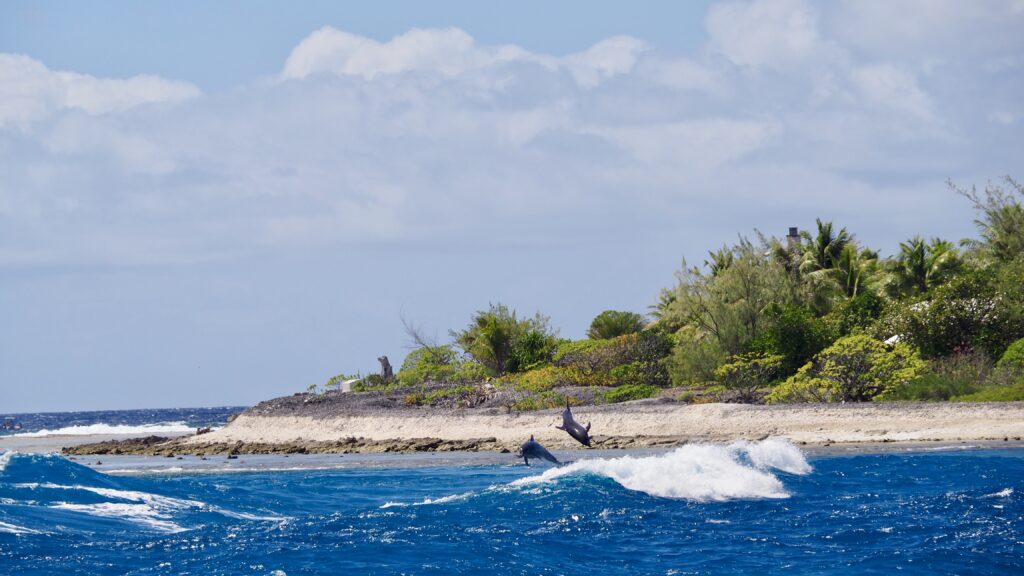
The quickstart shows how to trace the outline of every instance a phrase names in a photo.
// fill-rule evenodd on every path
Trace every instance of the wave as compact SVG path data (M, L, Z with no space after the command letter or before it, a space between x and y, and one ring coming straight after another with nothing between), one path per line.
M46 429L30 432L15 434L14 437L37 437L62 436L140 434L183 433L195 433L195 428L182 421L177 422L166 422L138 425L115 425L103 423L71 426L52 430Z
M509 485L519 487L556 481L569 476L590 474L609 478L627 489L657 497L698 501L725 501L737 499L782 498L790 497L782 482L771 470L776 470L797 475L809 474L812 469L801 451L787 441L770 439L760 442L737 442L727 446L706 444L687 445L662 455L646 457L625 456L620 458L583 460L514 481Z
M31 529L0 521L0 533L8 533L17 535L20 534L45 534L42 531Z
M5 470L7 465L11 459L15 455L19 452L11 450L9 450L0 454L0 474Z
M143 528L164 533L182 532L205 524L212 515L241 520L279 522L289 521L289 517L235 511L198 500L164 495L140 489L137 481L109 476L56 455L21 454L5 453L2 458L4 465L0 479L0 505L25 506L51 511L60 516L34 527L31 522L28 528L12 524L7 527L0 526L1 531L23 534L39 534L42 527L52 525L63 526L62 530L72 530L82 522L67 514L85 515L131 523ZM28 516L38 522L39 516L33 513Z

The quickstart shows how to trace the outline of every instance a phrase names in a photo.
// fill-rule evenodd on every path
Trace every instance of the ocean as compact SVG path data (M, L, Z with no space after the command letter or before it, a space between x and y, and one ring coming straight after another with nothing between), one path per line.
M1024 574L1024 449L939 449L910 452L810 456L783 440L723 445L691 445L657 453L581 458L563 467L526 467L509 454L486 464L432 465L429 457L361 456L354 467L288 470L302 457L262 459L265 468L242 472L211 465L155 473L126 456L117 461L118 473L105 473L56 455L6 453L0 457L0 575L245 574L284 576L323 574L561 574L569 575L796 574Z
M223 426L230 415L243 411L245 407L214 407L210 408L182 408L35 413L0 413L0 436L42 437L58 435L146 434L192 433L197 428ZM20 429L14 429L15 425L20 425Z

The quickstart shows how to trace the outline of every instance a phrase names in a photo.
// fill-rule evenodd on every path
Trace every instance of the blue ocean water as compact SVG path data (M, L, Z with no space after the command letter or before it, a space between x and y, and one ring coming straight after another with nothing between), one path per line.
M182 432L194 431L196 427L223 426L229 416L242 411L245 407L213 407L209 408L180 408L36 413L0 413L0 436L21 435L45 436L59 434L83 435L94 434L123 434ZM15 424L21 424L19 429L14 429Z
M296 576L310 574L725 574L748 573L827 574L1024 574L1024 450L977 450L806 457L794 446L778 441L722 446L693 445L657 455L581 460L561 468L527 468L510 460L507 465L316 470L239 473L217 472L111 476L54 455L7 454L0 458L0 574L259 574Z

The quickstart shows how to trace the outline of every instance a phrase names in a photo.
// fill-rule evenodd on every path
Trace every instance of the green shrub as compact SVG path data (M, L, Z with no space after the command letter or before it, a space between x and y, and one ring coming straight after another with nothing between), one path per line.
M691 326L684 326L675 335L677 343L670 356L667 360L668 371L672 384L676 386L693 386L700 385L714 380L714 370L726 360L728 356L718 341L706 333Z
M440 383L462 383L480 381L486 378L488 374L487 369L478 363L462 359L456 351L450 346L436 346L428 348L421 348L414 350L407 355L396 378L399 385L405 387L433 382Z
M978 391L967 395L953 397L952 401L965 402L989 402L1020 401L1024 400L1024 381L1015 384L1000 386L987 386Z
M571 405L578 404L578 401L573 397L551 390L538 394L529 396L518 400L512 404L511 409L521 411L528 411L555 408L564 408L567 402Z
M610 403L616 403L653 397L659 393L661 389L655 386L640 384L625 384L614 389L603 393L602 395L605 400Z
M587 332L587 337L594 340L603 339L609 339L628 334L640 332L644 327L646 322L643 316L634 312L606 310L594 318Z
M766 310L767 326L760 336L749 344L748 351L765 355L780 355L784 357L778 371L784 375L792 374L835 339L827 323L813 314L809 309L795 306L773 305Z
M860 293L856 297L847 299L838 304L829 314L827 318L832 324L837 335L841 337L853 334L866 332L881 318L885 310L885 301L873 291L868 290Z
M863 335L855 335L840 339L817 355L784 383L776 387L768 396L769 403L868 401L889 389L921 376L925 371L926 365L909 346L898 344L890 347L882 342Z
M1021 302L1017 294L1010 294L1000 286L998 275L992 270L976 270L963 273L946 284L935 289L930 300L901 304L889 310L883 324L891 333L900 335L903 340L913 345L927 358L935 358L972 350L980 350L997 359L1012 341L1024 336L1024 319L1021 315Z
M565 369L553 366L548 366L520 373L507 375L496 382L500 385L508 385L521 390L535 393L539 393L569 382L563 370Z
M479 311L474 314L469 325L464 330L450 332L457 344L463 351L496 375L519 369L526 369L546 359L555 343L554 332L550 329L548 318L537 313L533 318L521 320L517 318L516 312L501 304L491 304L488 310Z
M997 367L1014 375L1024 377L1024 337L1012 343L1003 354L997 363Z
M958 396L970 394L978 390L978 383L945 377L937 374L926 374L920 377L898 385L877 396L874 400L883 402L894 401L946 401Z
M716 369L715 374L716 379L727 389L738 393L740 401L750 401L754 399L757 390L765 386L775 378L784 365L785 358L781 355L768 355L760 353L752 353L733 357L729 363L723 365Z

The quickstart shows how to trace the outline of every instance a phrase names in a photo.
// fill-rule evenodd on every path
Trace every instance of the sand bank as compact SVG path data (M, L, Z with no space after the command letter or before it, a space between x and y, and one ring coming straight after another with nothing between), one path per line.
M730 404L693 405L642 401L624 404L580 407L575 410L578 421L591 423L596 446L608 448L666 446L696 441L726 442L738 439L785 438L796 443L813 444L946 442L1019 439L1024 435L1024 403L917 403L765 406ZM356 438L375 445L394 440L437 439L449 442L480 441L479 449L490 450L514 447L532 435L544 444L556 448L573 448L574 441L554 426L560 423L560 410L504 414L497 411L440 411L428 409L382 411L375 414L322 415L263 415L246 412L222 429L208 434L179 439L179 446L197 449L206 446L241 444L273 445L303 443L312 447Z

